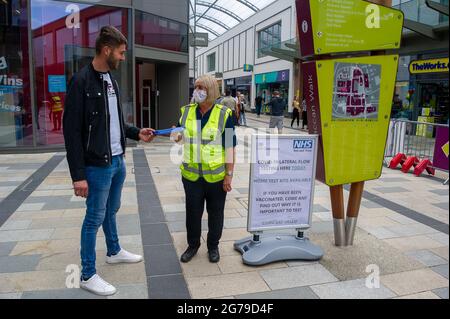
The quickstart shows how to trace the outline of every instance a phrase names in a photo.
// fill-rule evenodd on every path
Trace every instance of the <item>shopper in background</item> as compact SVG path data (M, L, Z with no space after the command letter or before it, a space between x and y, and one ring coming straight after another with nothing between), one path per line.
M261 95L261 93L259 93L257 97L255 99L255 104L257 116L259 118L260 116L262 107L263 99Z
M232 91L228 91L227 90L226 95L221 101L219 104L221 104L225 106L231 110L232 112L232 117L234 126L235 125L237 125L237 121L238 121L236 109L237 109L237 105L236 100L232 97L231 92Z
M298 96L295 96L292 104L293 108L293 110L291 126L292 128L295 121L296 120L297 122L297 127L299 127L300 115L300 105L299 101Z
M239 98L240 102L240 125L247 126L246 115L246 108L247 102L245 97L244 94L241 94Z
M305 124L306 126L308 125L307 116L307 110L306 99L303 99L301 106L302 116L302 129L305 129Z
M282 134L284 117L284 111L286 107L286 103L284 99L280 97L280 95L279 91L274 91L272 97L271 101L268 104L270 111L271 115L269 127L271 129L277 128L278 130L278 134Z

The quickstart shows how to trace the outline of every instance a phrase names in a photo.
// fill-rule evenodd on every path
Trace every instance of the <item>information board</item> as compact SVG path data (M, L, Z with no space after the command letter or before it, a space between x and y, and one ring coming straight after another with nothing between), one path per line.
M252 135L252 158L250 174L248 232L254 232L272 229L305 229L310 228L312 213L318 139L317 135Z
M302 56L318 55L343 52L349 52L396 49L400 48L400 41L402 33L403 19L402 11L361 0L296 0L298 24Z

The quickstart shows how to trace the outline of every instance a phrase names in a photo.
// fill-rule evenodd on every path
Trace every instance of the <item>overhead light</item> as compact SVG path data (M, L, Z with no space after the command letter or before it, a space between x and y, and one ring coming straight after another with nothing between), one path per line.
M7 0L2 0L3 3L8 4Z

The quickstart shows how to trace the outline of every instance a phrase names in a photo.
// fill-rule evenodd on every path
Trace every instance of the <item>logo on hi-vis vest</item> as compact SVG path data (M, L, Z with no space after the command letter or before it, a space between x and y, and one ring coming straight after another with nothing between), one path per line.
M293 143L293 148L294 150L305 149L312 149L313 145L313 141L311 140L294 140Z

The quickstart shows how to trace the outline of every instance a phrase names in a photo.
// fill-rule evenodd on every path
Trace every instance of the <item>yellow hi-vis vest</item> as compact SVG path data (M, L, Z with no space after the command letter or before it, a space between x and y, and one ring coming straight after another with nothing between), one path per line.
M201 125L201 121L197 120L196 111L198 106L197 103L181 107L181 112L180 125L185 126L184 135L184 146L183 163L180 165L182 176L188 180L195 182L202 176L207 182L212 183L219 182L223 180L225 176L225 150L222 144L222 135L224 132L226 121L232 114L231 110L222 105L215 104L212 109L207 123L202 130Z

